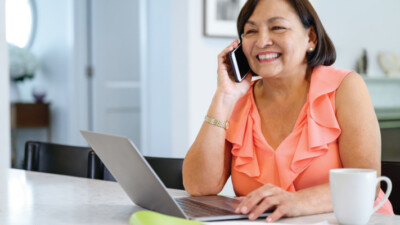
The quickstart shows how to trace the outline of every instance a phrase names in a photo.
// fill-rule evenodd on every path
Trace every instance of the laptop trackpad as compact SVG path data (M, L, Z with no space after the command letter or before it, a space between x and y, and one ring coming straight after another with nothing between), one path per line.
M214 207L226 210L232 212L233 214L236 208L240 203L240 201L236 199L228 197L222 196L192 196L190 197L185 197L187 198L194 201Z

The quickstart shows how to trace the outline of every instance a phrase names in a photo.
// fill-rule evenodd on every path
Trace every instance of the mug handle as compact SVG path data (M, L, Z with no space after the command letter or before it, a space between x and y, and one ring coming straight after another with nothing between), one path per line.
M381 182L381 181L385 181L387 184L387 189L384 197L378 205L374 207L373 212L376 212L384 203L388 198L391 192L392 188L392 184L391 180L387 177L386 176L382 176L378 178L377 179L376 185L377 184Z

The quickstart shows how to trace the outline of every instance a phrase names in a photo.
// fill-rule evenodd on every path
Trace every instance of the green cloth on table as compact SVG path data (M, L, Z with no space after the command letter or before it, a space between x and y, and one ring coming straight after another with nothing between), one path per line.
M163 214L151 211L144 210L142 211L138 211L133 214L130 218L130 225L201 225L202 223L198 221L191 220L170 216Z

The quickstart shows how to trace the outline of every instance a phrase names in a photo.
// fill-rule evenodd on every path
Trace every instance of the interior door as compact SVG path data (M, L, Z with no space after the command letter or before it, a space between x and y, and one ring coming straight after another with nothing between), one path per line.
M91 0L91 44L90 48L92 65L92 85L93 93L92 116L92 128L94 131L129 137L140 149L141 113L140 107L141 91L140 71L139 26L139 1L127 0L118 0L114 1L106 0Z

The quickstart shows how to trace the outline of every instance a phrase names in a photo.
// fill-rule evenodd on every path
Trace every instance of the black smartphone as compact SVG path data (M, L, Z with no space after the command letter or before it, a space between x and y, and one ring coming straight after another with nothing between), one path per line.
M242 49L242 45L240 43L239 46L230 52L229 51L229 56L231 64L233 71L234 78L236 82L241 82L247 75L251 70L248 63L246 58Z

